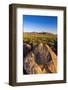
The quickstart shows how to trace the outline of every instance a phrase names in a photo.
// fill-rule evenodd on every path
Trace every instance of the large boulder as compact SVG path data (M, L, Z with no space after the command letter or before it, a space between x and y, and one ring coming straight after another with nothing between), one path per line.
M31 51L27 56L24 61L24 69L26 70L27 74L39 74L43 73L41 69L38 64L36 64L35 60L35 56Z
M44 46L41 42L40 44L34 47L33 50L28 53L24 59L24 68L28 75L29 74L35 74L48 73L56 73L57 71L57 56L56 55L52 50L47 44L45 45Z
M27 55L31 50L31 45L24 43L23 44L23 57L26 57Z

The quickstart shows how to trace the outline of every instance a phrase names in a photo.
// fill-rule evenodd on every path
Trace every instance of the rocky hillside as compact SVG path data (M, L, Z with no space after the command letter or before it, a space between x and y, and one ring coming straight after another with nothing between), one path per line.
M31 43L30 45L25 43L24 42L23 49L23 64L24 62L23 69L23 73L26 74L37 74L52 73L56 73L57 71L57 56L56 55L48 45L46 44L41 43L38 45L33 46Z

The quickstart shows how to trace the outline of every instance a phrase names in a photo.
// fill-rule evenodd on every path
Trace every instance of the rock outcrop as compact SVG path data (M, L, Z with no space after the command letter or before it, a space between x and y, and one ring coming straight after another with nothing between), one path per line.
M31 50L31 46L29 45L24 45L26 46L24 49L25 52L25 49L28 51L27 54L25 53L26 56L24 58L24 63L23 61L24 65L23 67L27 74L40 74L44 73L42 74L47 73L56 73L57 71L57 56L56 55L52 50L47 44L45 45L44 46L41 42L38 46L33 47L33 50ZM27 47L27 50L26 48Z

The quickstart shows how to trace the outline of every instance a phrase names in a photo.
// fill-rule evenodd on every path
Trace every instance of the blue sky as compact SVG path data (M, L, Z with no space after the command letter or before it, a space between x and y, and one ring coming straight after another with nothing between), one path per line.
M57 17L55 16L42 16L28 15L24 15L23 17L23 21L24 25L23 23L24 31L25 32L46 32L57 33Z

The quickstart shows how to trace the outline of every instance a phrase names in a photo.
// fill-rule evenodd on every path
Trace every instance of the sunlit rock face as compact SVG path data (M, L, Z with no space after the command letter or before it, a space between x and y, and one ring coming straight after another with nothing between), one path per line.
M57 56L56 55L48 45L45 45L41 43L38 45L33 47L33 49L31 49L31 45L26 44L24 48L25 53L24 57L23 66L25 67L23 67L26 72L26 74L38 74L51 73L56 73L57 71ZM27 50L27 54L26 52Z

